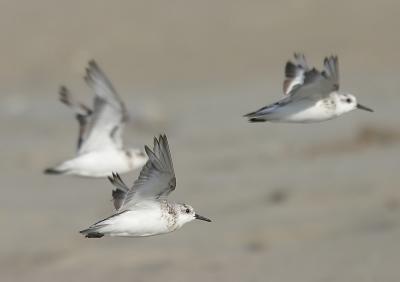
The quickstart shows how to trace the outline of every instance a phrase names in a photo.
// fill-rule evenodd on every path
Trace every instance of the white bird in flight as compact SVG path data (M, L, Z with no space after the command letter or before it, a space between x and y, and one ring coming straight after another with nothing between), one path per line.
M125 124L128 118L125 106L123 102L118 95L110 81L99 67L94 60L89 62L86 72L85 80L88 85L95 93L93 109L90 108L74 100L68 89L64 85L59 90L60 100L74 111L79 124L79 133L77 145L77 156L45 170L45 174L57 174L76 175L90 177L106 177L112 172L125 173L142 166L146 163L147 159L146 155L140 149L125 149L123 146L122 136Z
M358 103L356 97L349 93L339 91L339 79L338 60L337 56L332 56L324 58L324 71L319 71L315 68L310 68L307 63L304 54L294 53L294 61L287 61L285 69L285 79L283 85L283 90L285 97L277 102L245 115L251 122L266 122L264 121L274 122L308 123L324 121L332 119L351 111L355 109L360 109L373 112L373 110Z
M109 179L116 188L113 192L114 205L116 209L115 214L94 224L80 233L89 238L99 238L106 236L139 237L157 235L171 232L181 228L185 224L195 219L203 220L208 222L212 221L195 213L192 207L186 204L168 202L167 198L170 193L175 190L176 182L171 156L167 139L165 135L161 135L158 139L154 137L154 143L153 152L149 147L145 146L145 150L149 159L132 187L128 188L121 179L118 174L114 173Z

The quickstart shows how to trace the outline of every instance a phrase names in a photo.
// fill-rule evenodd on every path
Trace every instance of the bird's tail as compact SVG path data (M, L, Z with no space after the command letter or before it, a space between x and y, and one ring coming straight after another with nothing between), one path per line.
M70 159L59 164L49 168L46 168L44 171L45 174L58 175L63 174L67 174L71 172L72 172L73 163Z
M252 123L261 122L266 122L267 120L263 118L250 118L248 121Z
M244 115L244 117L247 117L249 122L253 123L256 122L264 122L268 120L265 117L265 113L262 112L262 109Z
M104 236L104 234L98 231L97 228L94 228L90 227L90 228L79 231L79 233L83 234L86 238L100 238Z
M65 174L69 171L67 169L63 169L57 166L55 167L48 168L43 171L46 174L56 175L61 174Z
M81 234L85 235L85 237L90 238L100 238L108 234L109 234L109 229L107 232L107 226L108 226L113 223L109 221L123 213L127 212L127 210L124 210L124 211L116 213L110 216L95 223L88 228L80 231Z

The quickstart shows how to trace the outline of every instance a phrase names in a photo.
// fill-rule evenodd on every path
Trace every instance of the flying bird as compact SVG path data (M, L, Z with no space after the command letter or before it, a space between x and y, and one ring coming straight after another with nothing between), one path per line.
M304 54L294 53L294 61L287 61L285 69L285 79L283 85L284 98L272 104L245 115L250 122L267 122L309 123L325 121L335 118L353 110L358 109L373 112L373 110L358 103L355 96L347 92L339 91L339 73L338 56L333 56L325 57L323 64L325 70L319 71L315 68L309 68Z
M117 173L113 173L112 177L109 177L110 182L117 188L112 192L116 213L96 223L84 230L79 232L88 238L99 238L106 236L139 237L157 235L171 232L181 228L185 224L196 219L210 222L211 220L196 213L190 205L181 203L168 202L167 198L170 193L175 190L176 180L170 151L166 135L160 135L158 139L154 137L154 142L153 151L145 145L145 150L148 157L148 161L142 169L138 178L134 183L132 187L128 188Z
M106 177L112 172L125 173L140 167L146 163L147 159L146 155L139 149L124 148L122 138L124 126L128 119L127 111L123 102L119 96L108 78L95 61L89 62L86 72L85 80L87 84L94 92L93 109L75 100L71 93L65 86L61 86L59 92L60 101L72 109L75 115L79 125L79 130L76 156L44 171L47 174L55 174L76 175L90 177Z

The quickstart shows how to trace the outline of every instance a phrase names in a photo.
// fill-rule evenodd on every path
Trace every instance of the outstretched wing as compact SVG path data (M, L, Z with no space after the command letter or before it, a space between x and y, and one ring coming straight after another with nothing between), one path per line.
M69 107L74 111L76 118L79 124L79 132L77 144L77 150L79 151L87 131L90 118L92 114L92 110L87 106L76 101L67 87L61 86L59 90L59 95L60 101Z
M289 61L286 65L285 70L284 93L290 96L292 100L308 98L320 99L329 96L330 93L339 89L338 59L337 56L332 56L324 58L324 71L320 72L315 68L309 68L306 62L305 56L301 54L294 54L295 59L294 62Z
M85 80L89 86L93 89L95 93L93 113L83 142L79 152L80 154L90 151L112 147L113 148L122 148L122 136L124 124L127 119L127 113L124 105L110 81L104 73L99 67L96 62L92 60L89 63L86 73Z
M109 181L116 187L116 189L112 191L113 203L116 210L119 210L123 203L129 190L130 190L120 177L118 173L112 173L112 177L108 177Z
M147 153L149 159L143 168L138 178L134 183L133 187L126 193L123 204L119 206L119 209L126 209L133 206L139 202L146 200L154 200L167 197L176 187L176 180L174 172L172 160L166 135L160 135L158 139L154 137L154 145L153 150L146 146L145 147L146 155ZM116 178L114 174L112 183L115 185L117 176ZM118 190L122 191L125 189L120 189Z
M262 116L266 115L278 108L297 100L302 100L303 105L311 106L321 99L327 98L332 92L339 89L338 56L332 56L324 58L324 70L321 72L314 68L309 67L303 54L295 53L293 62L289 60L286 64L285 71L285 79L283 83L283 90L285 97L273 104L264 107L256 111L243 115L249 118L249 122L260 122L267 121Z
M324 62L324 70L322 73L325 78L330 81L333 86L334 89L337 90L339 89L339 66L338 57L336 56L332 56L328 57L325 57Z
M286 63L285 70L285 79L283 83L283 91L285 95L287 95L291 92L292 92L294 88L298 87L304 84L305 76L305 75L309 70L309 68L305 58L304 54L296 53L294 55L294 61L289 61Z

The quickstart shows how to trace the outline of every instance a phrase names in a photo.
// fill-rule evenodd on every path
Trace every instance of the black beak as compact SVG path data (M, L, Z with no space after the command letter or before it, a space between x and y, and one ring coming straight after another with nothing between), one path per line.
M195 219L201 220L209 222L211 222L211 220L207 218L197 214L194 215Z
M357 109L366 110L364 111L375 112L370 108L369 108L360 104L357 104Z

